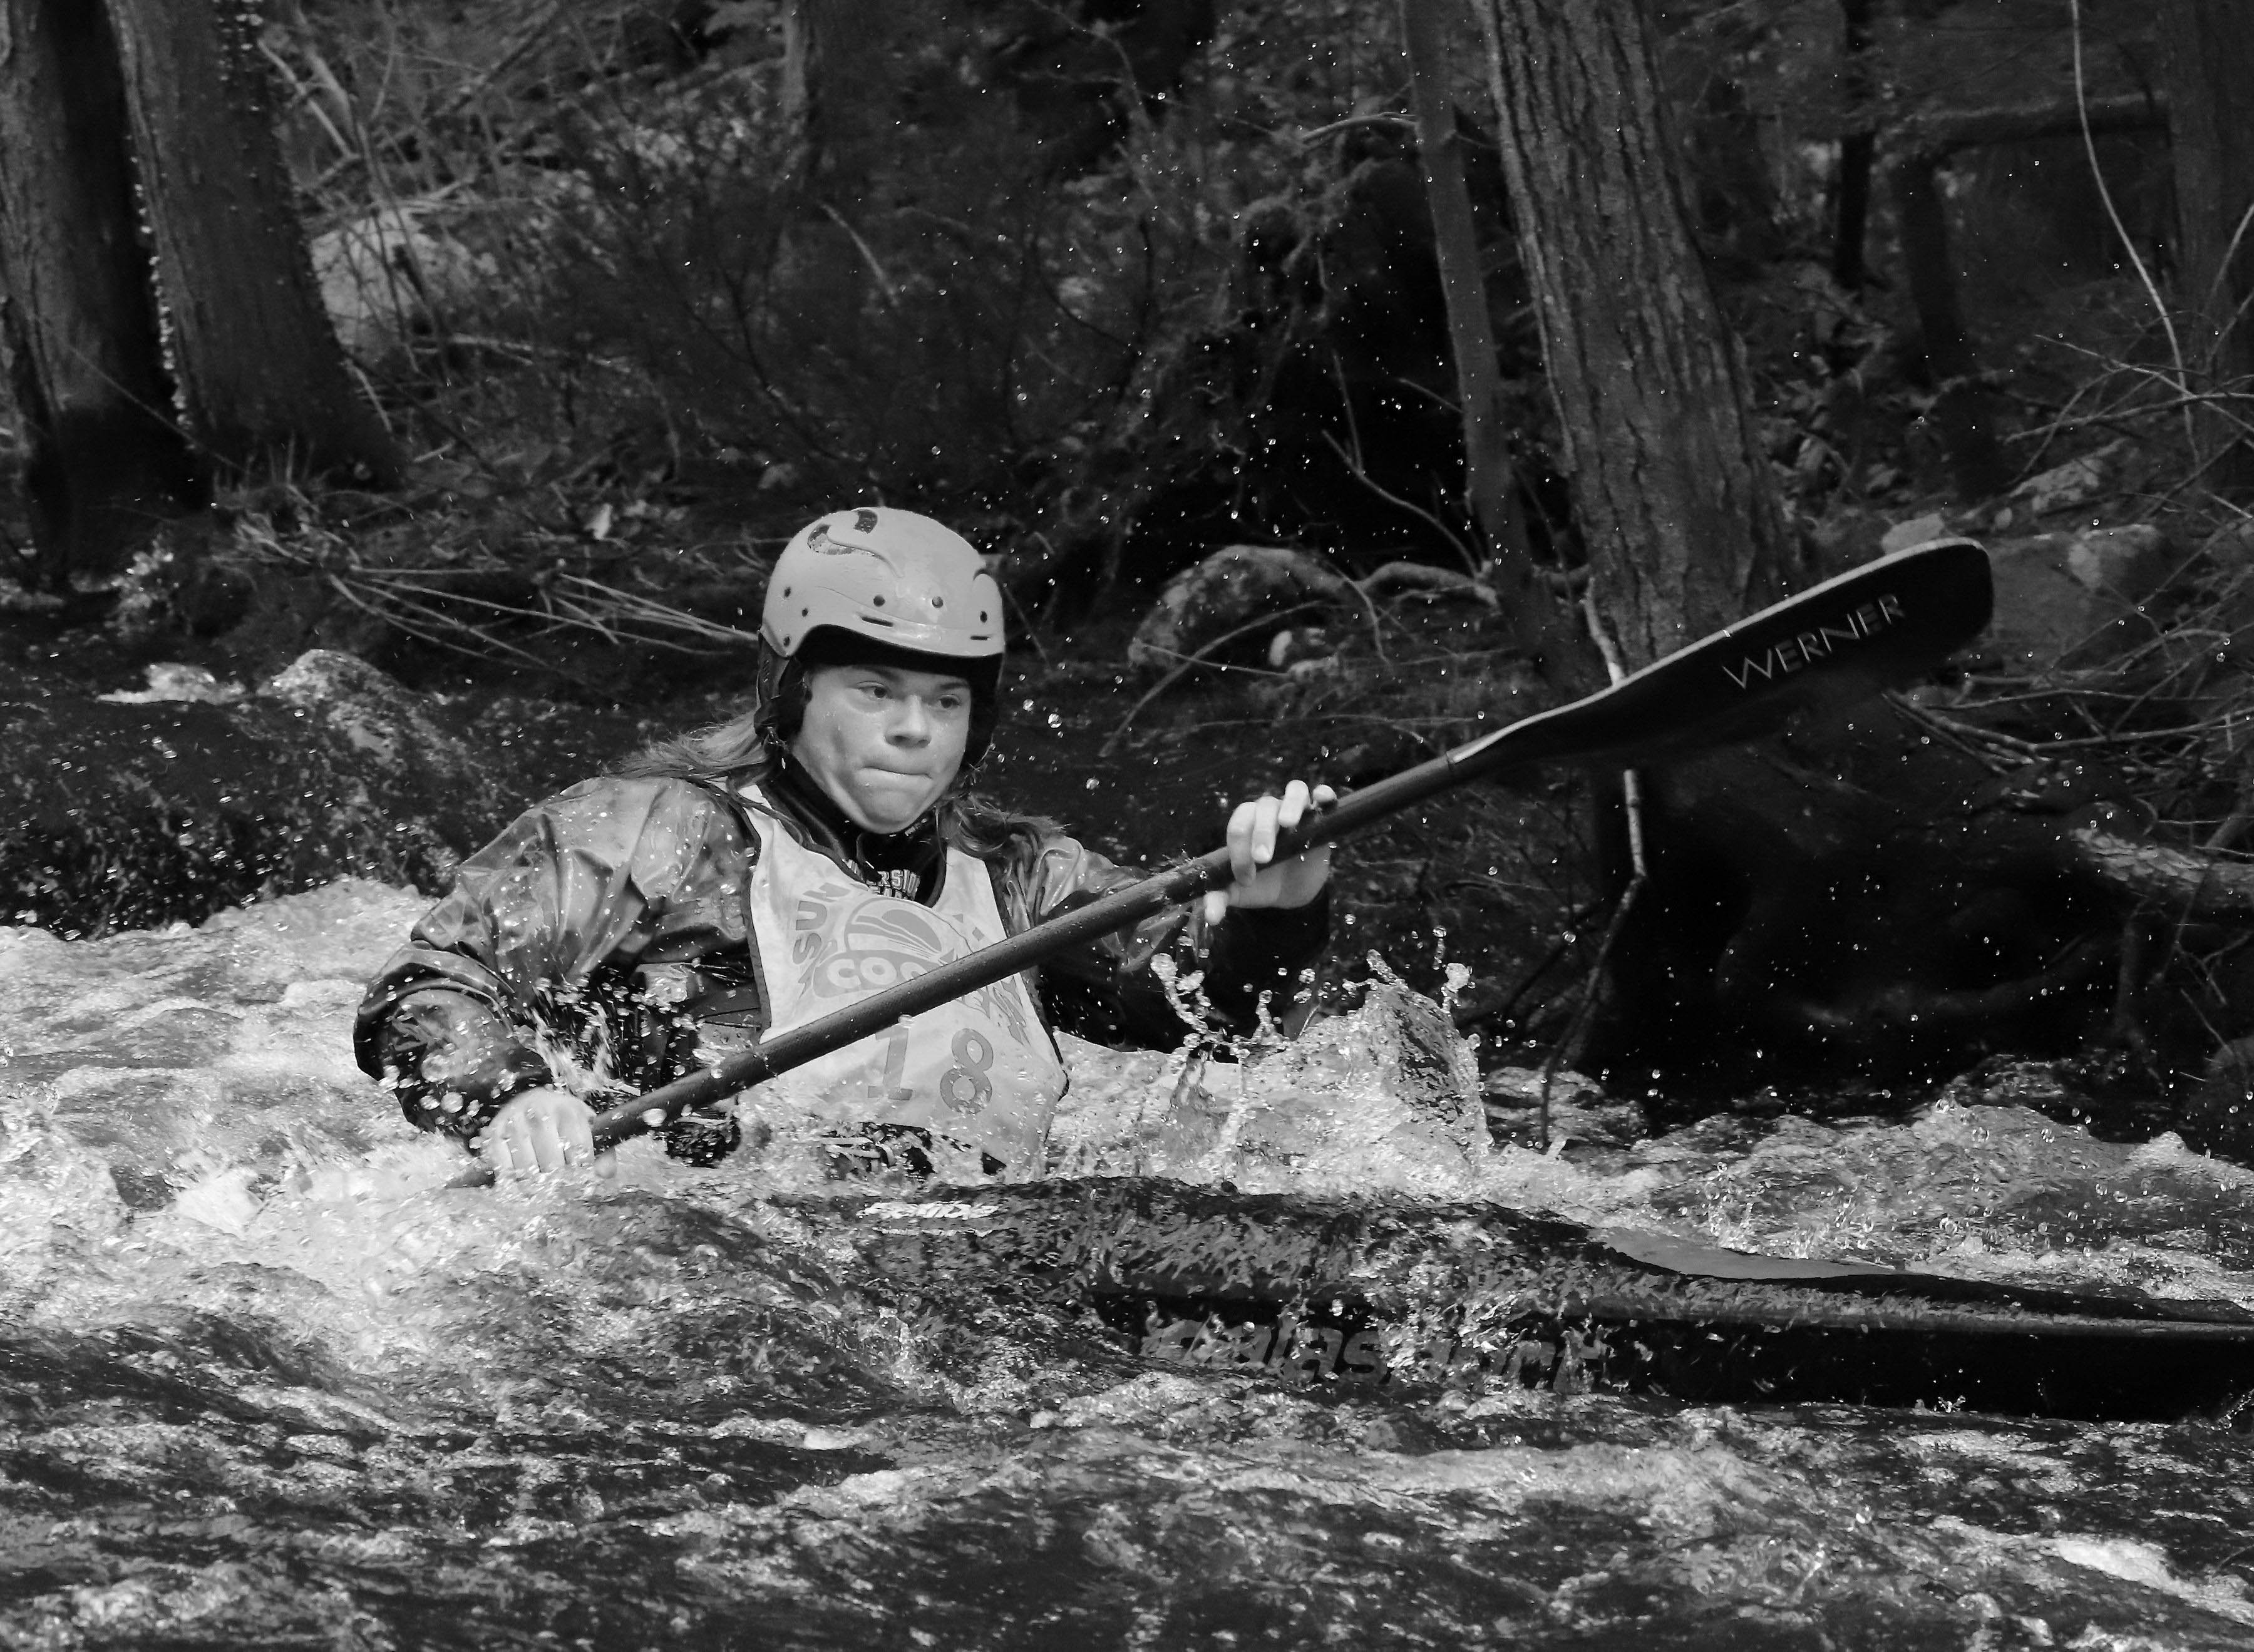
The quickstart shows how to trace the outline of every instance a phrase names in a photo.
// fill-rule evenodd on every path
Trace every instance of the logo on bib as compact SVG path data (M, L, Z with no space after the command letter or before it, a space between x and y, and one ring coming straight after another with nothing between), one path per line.
M843 925L822 938L828 944L819 947L802 978L802 989L822 998L856 998L925 974L954 954L932 914L901 900L880 897L865 900L846 914Z
M855 999L924 975L942 963L977 949L977 935L962 936L934 913L915 903L862 890L848 892L835 886L820 886L798 896L794 911L792 962L801 966L798 990L818 999ZM1015 1041L1025 1042L1032 1032L1018 998L1002 983L964 994L965 1006L998 1022ZM842 918L832 919L840 905L844 905Z

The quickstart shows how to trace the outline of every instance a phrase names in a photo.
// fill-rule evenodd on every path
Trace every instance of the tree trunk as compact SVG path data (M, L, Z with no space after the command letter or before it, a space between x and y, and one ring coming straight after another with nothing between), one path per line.
M1448 318L1465 446L1466 504L1488 541L1490 554L1508 567L1509 584L1528 583L1526 534L1508 449L1502 388L1469 193L1465 182L1455 110L1446 85L1446 52L1438 0L1399 0L1422 168Z
M2089 102L2057 101L1927 113L1903 122L1888 135L1890 182L1898 208L1906 279L1919 320L1925 365L1936 393L1932 416L1958 494L1968 500L1989 496L2008 483L2011 471L1996 430L2001 407L1997 393L1978 381L1978 353L1963 316L1938 171L1949 157L1965 149L2085 132L2095 135L2150 130L2164 117L2152 98L2137 93Z
M2158 9L2161 71L2168 102L2179 225L2178 287L2184 309L2193 317L2194 360L2212 388L2246 396L2254 387L2254 33L2244 0L2163 0ZM2240 400L2228 411L2211 410L2197 424L2207 479L2217 489L2241 492L2254 486L2254 446L2250 446L2246 427L2254 421L2254 401Z
M790 183L802 189L809 186L821 161L820 91L821 0L787 0L782 9L783 57L778 102L784 129L788 135L787 169Z
M783 8L784 62L780 99L785 128L790 135L789 180L800 190L819 192L842 201L854 198L872 162L872 144L896 133L886 49L890 40L892 14L877 0L788 0Z
M108 29L98 10L67 0L0 0L0 291L6 295L0 323L26 440L24 485L37 552L34 582L50 591L67 590L71 575L115 573L158 522L201 503L202 487L189 449L177 429L150 290L148 256L136 236L130 174L124 141L123 96Z
M1546 372L1564 432L1565 459L1597 597L1629 666L1641 666L1734 619L1773 595L1796 564L1779 490L1754 429L1741 354L1722 320L1691 237L1676 145L1666 127L1647 18L1637 0L1476 0L1485 30L1504 163L1542 330Z
M124 65L128 111L145 209L152 230L175 368L195 437L215 459L239 469L280 458L377 486L396 481L402 458L373 408L352 382L313 277L273 123L269 82L255 54L256 14L202 0L107 0Z
M1834 198L1833 280L1850 293L1859 290L1866 278L1865 252L1875 136L1870 125L1872 94L1868 62L1872 40L1872 0L1841 0L1844 26L1841 78L1848 130L1840 143Z
M1721 283L1757 279L1785 249L1785 239L1777 221L1778 200L1761 138L1760 120L1734 72L1746 54L1735 51L1710 74L1691 110L1686 160L1691 184L1692 223L1709 269Z
M1924 363L1936 393L1931 418L1941 440L1957 494L1969 502L1998 492L2011 474L1996 430L1998 410L1995 392L1978 380L1976 354L1960 309L1947 225L1947 207L1936 181L1937 163L1929 156L1917 153L1896 164L1891 178L1899 214L1905 272L1919 321Z

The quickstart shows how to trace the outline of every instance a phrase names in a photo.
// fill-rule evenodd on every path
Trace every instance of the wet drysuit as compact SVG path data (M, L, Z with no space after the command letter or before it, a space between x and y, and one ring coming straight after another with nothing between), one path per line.
M1062 834L1042 832L1015 852L982 862L945 841L934 816L888 838L859 831L816 787L788 765L750 791L684 779L595 779L534 807L459 868L452 888L375 976L360 1010L354 1042L360 1067L394 1089L410 1122L467 1139L515 1092L592 1071L609 1082L596 1107L651 1088L897 977L913 957L937 961L1086 903L1141 878ZM948 1020L946 1009L928 1013L938 1043L891 1051L882 1033L839 1054L868 1072L866 1082L830 1082L822 1111L878 1139L913 1143L934 1128L976 1145L989 1163L1024 1175L1062 1082L1047 1026L1106 1042L1169 1047L1185 1032L1151 963L1164 954L1204 976L1204 994L1223 1020L1249 1030L1263 993L1288 1003L1326 938L1326 900L1297 909L1236 911L1209 928L1194 907L1172 911L1058 956ZM732 1150L740 1134L733 1119L688 1116L663 1132L670 1152L709 1163ZM949 1114L998 1079L1002 1094L967 1117ZM1012 1005L1032 1008L1040 1024L1024 1030Z

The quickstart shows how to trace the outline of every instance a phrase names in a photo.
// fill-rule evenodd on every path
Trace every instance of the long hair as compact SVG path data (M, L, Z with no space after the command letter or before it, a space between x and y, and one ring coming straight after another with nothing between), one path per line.
M623 779L686 779L734 794L746 785L760 785L776 773L780 748L773 734L774 720L769 715L769 675L763 672L751 707L731 719L654 741L618 765L613 772ZM967 773L961 773L932 810L942 842L1005 872L1013 894L1021 899L1047 839L1061 834L1061 826L1048 818L1011 811L966 788Z

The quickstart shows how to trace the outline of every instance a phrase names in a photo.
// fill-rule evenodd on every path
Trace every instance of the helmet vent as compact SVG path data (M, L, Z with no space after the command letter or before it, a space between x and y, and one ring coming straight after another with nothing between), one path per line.
M933 608L942 608L944 605L944 597L934 593L931 598Z
M885 606L886 602L885 597L881 595L875 595L872 599L874 606L880 607Z

